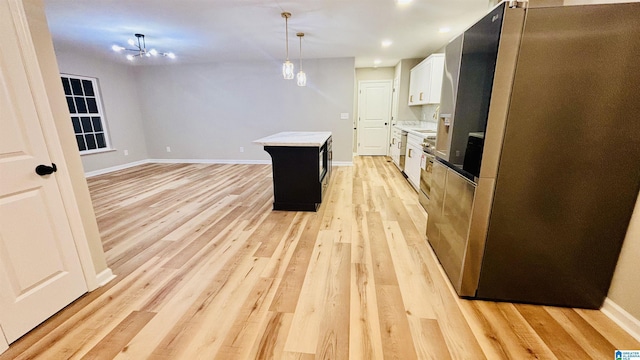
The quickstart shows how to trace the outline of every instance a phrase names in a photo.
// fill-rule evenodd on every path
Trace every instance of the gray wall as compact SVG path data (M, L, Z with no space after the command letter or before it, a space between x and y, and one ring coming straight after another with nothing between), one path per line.
M246 160L270 160L268 154L258 145L251 141L271 134L283 131L332 131L333 137L334 161L352 162L352 128L351 121L353 105L354 58L305 60L305 70L308 78L307 87L297 87L295 80L284 80L281 75L279 62L243 62L216 64L157 66L140 67L136 69L138 92L141 98L140 105L145 118L144 125L150 159ZM340 113L349 113L349 120L340 120ZM171 152L166 151L167 146L171 147ZM240 152L240 147L244 147L244 152Z
M56 56L60 72L64 73L98 78L98 82L102 99L105 116L112 146L116 151L91 154L81 156L85 172L94 171L146 159L148 155L144 131L142 123L143 118L138 105L140 98L137 92L134 67L116 63L74 52L69 52L56 47ZM128 150L129 155L124 157L124 150Z

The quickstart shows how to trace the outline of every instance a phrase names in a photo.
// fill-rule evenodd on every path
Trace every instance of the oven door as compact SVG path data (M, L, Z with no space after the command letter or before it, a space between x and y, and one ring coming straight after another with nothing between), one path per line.
M426 212L428 206L431 188L431 180L434 160L435 156L424 151L421 158L421 169L420 184L419 201L425 210Z

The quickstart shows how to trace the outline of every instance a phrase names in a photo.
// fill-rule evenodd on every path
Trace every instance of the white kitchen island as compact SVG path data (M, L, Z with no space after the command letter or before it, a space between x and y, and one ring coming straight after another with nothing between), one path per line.
M316 211L320 205L327 188L331 173L332 151L332 143L331 132L282 132L253 141L255 143L263 145L266 152L270 154L272 161L274 196L273 210L304 211Z

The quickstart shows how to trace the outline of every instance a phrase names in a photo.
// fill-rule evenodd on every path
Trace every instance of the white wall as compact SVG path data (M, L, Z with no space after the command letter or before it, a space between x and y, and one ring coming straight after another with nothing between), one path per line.
M351 121L353 105L354 58L338 58L334 59L308 59L304 64L308 79L307 87L297 87L295 80L283 80L281 73L281 64L277 62L244 62L189 65L175 65L140 67L136 69L138 92L140 96L149 156L156 159L255 160L270 160L269 155L258 145L251 142L256 139L282 131L332 131L333 137L334 161L352 162L352 126ZM340 120L340 113L349 113L349 120ZM168 145L171 149L170 154L165 150ZM244 152L240 152L240 147L244 147Z
M98 82L102 99L105 116L112 146L116 151L84 155L81 157L85 172L93 171L142 160L149 158L142 122L143 118L138 104L140 100L137 91L134 67L109 61L75 52L70 52L56 47L56 56L60 72L64 73L98 78ZM124 156L123 150L128 150L129 156Z

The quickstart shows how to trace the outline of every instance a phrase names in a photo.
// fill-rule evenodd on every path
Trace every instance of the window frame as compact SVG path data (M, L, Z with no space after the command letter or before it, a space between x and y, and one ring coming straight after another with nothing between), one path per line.
M63 92L67 103L67 96L75 97L79 95L73 94L71 79L76 79L81 81L90 81L95 95L91 96L84 95L84 85L83 88L83 93L81 96L85 101L85 105L87 97L95 99L97 109L98 113L78 113L77 110L74 114L69 111L70 116L69 119L71 121L74 134L74 139L78 135L96 134L101 132L104 136L105 146L100 148L81 150L78 146L78 150L81 156L86 155L112 151L114 150L112 146L105 114L102 99L98 78L80 75L64 73L60 73L61 86L64 78L69 79L69 85L71 88L71 95L68 95L65 91L63 85ZM76 133L73 123L73 118L78 118L82 125L82 117L88 117L92 123L93 122L92 118L99 117L102 131L96 132L92 124L92 132L85 132L83 127L81 124L82 132L80 133ZM88 147L85 138L85 147Z

